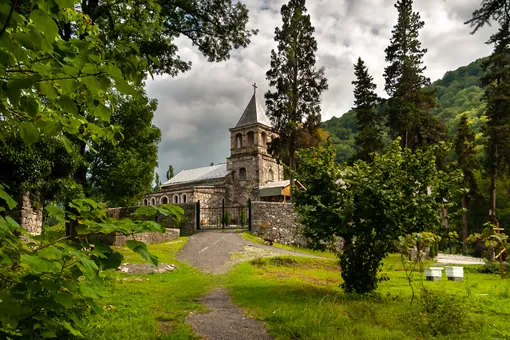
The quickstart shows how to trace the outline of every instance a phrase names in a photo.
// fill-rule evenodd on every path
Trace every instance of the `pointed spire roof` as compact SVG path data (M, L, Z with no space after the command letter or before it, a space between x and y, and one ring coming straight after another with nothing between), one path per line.
M263 107L258 98L256 94L256 90L257 86L254 83L254 93L242 116L241 117L235 128L258 123L271 127L272 125L270 120L267 116Z

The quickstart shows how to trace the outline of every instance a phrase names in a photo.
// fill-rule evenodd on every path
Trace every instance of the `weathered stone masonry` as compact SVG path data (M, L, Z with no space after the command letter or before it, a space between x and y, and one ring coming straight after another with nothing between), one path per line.
M309 242L303 235L303 226L299 222L298 216L294 209L293 204L272 202L252 202L252 233L260 237L271 239L278 243L302 247L307 246Z

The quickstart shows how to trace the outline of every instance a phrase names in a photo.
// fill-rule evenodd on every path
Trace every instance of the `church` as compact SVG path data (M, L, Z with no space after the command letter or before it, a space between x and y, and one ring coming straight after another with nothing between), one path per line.
M251 99L236 125L229 129L231 142L230 155L223 164L185 170L180 172L161 186L160 192L146 195L139 205L181 204L200 201L202 207L219 207L223 204L230 206L246 205L249 199L253 201L287 201L290 195L288 180L284 181L283 167L268 153L268 145L271 140L278 136L257 96L255 84L254 86L255 91Z

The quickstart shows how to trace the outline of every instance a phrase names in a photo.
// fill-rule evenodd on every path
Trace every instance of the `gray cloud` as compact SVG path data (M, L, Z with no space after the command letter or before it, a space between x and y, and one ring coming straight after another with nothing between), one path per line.
M270 51L276 47L273 37L275 27L281 26L280 10L283 0L242 0L250 10L250 27L260 31L247 49L233 51L230 61L211 64L185 39L177 40L182 59L193 62L191 71L173 78L159 75L147 83L148 96L158 99L159 104L154 123L161 129L163 137L159 147L159 173L163 180L169 163L173 165L176 172L188 168L204 166L214 163L224 162L229 153L230 142L228 129L236 125L253 92L252 83L258 83L258 94L261 101L268 88L265 74L269 68ZM353 102L352 86L353 66L359 55L365 60L378 86L378 93L384 97L384 50L388 44L397 15L393 0L308 0L307 6L316 30L319 49L317 54L318 66L325 66L330 89L323 95L323 120L340 115L349 110ZM471 28L463 24L479 5L479 1L451 0L417 0L415 5L426 25L419 38L428 52L424 60L427 67L426 74L432 81L442 77L446 71L457 68L490 53L491 47L484 43L495 29L487 26L474 35L470 35Z

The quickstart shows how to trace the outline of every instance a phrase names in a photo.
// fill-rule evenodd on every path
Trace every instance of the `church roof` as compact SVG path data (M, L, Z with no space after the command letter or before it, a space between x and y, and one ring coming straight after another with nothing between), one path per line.
M226 164L215 165L206 167L184 170L180 172L175 176L162 185L167 186L184 183L216 179L225 177L229 172Z
M272 125L270 120L267 116L263 107L255 93L254 93L249 103L240 119L237 124L235 128L240 127L258 123L271 127Z

